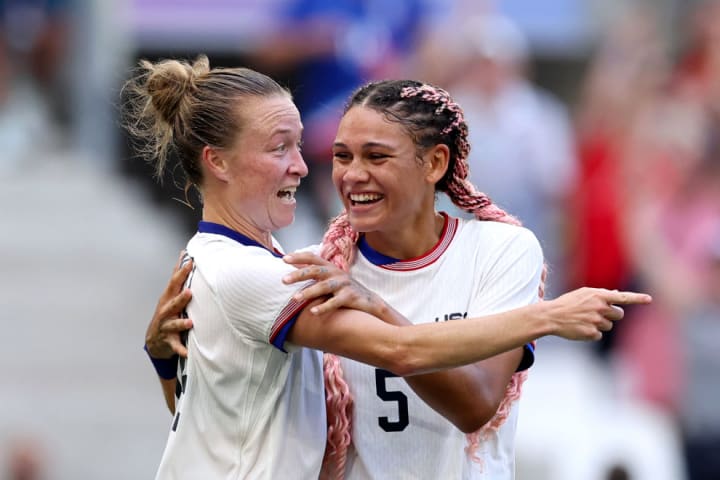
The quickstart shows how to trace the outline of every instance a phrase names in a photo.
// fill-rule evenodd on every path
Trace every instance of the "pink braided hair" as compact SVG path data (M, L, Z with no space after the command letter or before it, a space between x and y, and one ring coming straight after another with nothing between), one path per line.
M439 115L444 111L449 111L453 118L449 126L442 130L441 134L446 135L455 129L458 133L455 140L455 146L457 150L447 183L448 194L455 205L474 215L476 219L496 221L521 226L520 221L494 204L486 194L478 191L468 179L469 167L467 160L470 150L468 138L468 129L462 109L450 96L448 92L440 88L425 84L419 87L404 87L400 97L407 98L418 96L427 101L437 105L435 113ZM513 403L520 398L523 384L527 377L527 371L514 373L506 389L505 395L497 411L490 421L477 431L467 435L468 445L465 451L476 461L480 461L476 454L481 442L485 440L503 424L509 415ZM548 267L544 265L538 292L540 300L544 297L544 288Z
M323 359L328 430L327 435L327 444L320 479L343 479L347 456L347 451L351 441L353 401L349 388L343 377L343 372L338 357L332 354L325 354ZM333 220L323 238L320 252L320 256L330 261L343 270L348 271L354 259L355 245L359 236L352 228L347 218L347 214L343 213Z
M496 221L521 226L520 221L494 204L486 194L478 191L468 179L469 169L467 161L469 154L468 129L462 109L445 90L430 85L404 81L388 81L367 84L354 93L345 111L358 103L385 112L388 117L404 124L414 124L417 130L428 129L416 120L408 120L414 114L409 103L403 100L417 97L434 107L432 113L437 118L447 113L450 117L448 123L439 130L440 138L433 138L434 143L448 143L451 150L451 162L447 175L437 184L437 189L446 192L454 204L483 221ZM327 353L324 358L325 370L326 400L328 420L328 446L323 464L322 478L343 478L349 444L351 440L352 396L343 378L338 358ZM359 236L349 223L347 213L343 212L333 220L323 238L320 255L347 272L354 259L355 245ZM515 401L520 398L522 386L527 377L527 371L514 373L507 387L504 397L497 411L490 421L477 431L467 435L466 453L475 461L482 462L477 453L481 442L485 440L505 422ZM399 103L406 103L407 118L389 109ZM544 265L539 288L539 299L543 298L547 269ZM399 97L382 89L390 90L408 83L399 91ZM370 105L373 101L380 105ZM377 96L371 99L374 92Z

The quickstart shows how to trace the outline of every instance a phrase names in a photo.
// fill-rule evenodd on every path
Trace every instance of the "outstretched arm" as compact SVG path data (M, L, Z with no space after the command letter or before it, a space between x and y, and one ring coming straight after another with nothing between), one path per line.
M406 381L423 400L463 431L468 432L476 431L494 415L505 394L505 389L512 375L518 366L522 357L522 349L518 348L483 361L461 367L428 374L405 377ZM310 254L295 254L286 260L294 264L303 265L303 269L292 273L285 281L290 281L294 278L314 278L318 283L306 288L300 295L304 298L311 298L315 296L332 295L328 301L316 307L319 313L328 312L343 305L372 313L381 318L383 308L387 308L379 297L355 282L347 274L328 262ZM410 325L407 321L396 314L385 319L398 325ZM608 321L600 329L608 329L613 325Z
M616 321L623 317L623 311L616 304L650 303L650 295L631 292L619 292L585 287L547 302L542 302L504 312L462 321L415 325L400 328L392 323L403 322L400 314L387 306L381 318L391 319L392 324L361 311L342 308L330 313L314 315L308 307L301 312L288 338L292 343L333 353L386 369L400 376L417 375L473 363L516 348L546 335L553 335L574 340L597 340ZM319 299L309 306L320 304Z

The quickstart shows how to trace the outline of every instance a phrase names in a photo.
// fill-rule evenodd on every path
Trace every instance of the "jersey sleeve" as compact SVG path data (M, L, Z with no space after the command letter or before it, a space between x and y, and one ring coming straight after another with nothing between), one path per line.
M285 339L300 312L309 302L299 303L292 298L293 294L312 283L308 282L285 285L281 279L296 268L260 248L248 254L227 259L225 264L218 274L217 282L218 296L230 324L242 335L252 340L269 343L281 350L285 351Z
M544 262L542 249L535 235L529 230L525 228L514 228L513 235L505 241L497 243L489 253L492 257L491 267L486 270L478 281L469 312L470 316L480 316L503 312L535 303L539 301L539 288ZM534 343L525 344L523 357L517 371L528 369L534 363Z

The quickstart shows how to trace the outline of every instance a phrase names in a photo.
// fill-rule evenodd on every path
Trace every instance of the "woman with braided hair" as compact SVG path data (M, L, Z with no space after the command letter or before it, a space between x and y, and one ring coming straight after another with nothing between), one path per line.
M299 150L303 124L288 92L266 76L247 69L209 69L206 57L192 64L172 60L141 64L141 73L130 81L132 132L147 142L161 172L166 151L175 150L189 182L202 192L203 219L186 249L193 265L179 270L161 300L146 337L146 348L158 372L168 404L175 415L157 478L318 478L326 440L325 395L329 406L325 473L331 477L375 477L449 478L463 470L435 457L434 449L446 456L462 448L452 428L473 431L494 415L495 405L480 415L461 412L477 402L482 388L504 390L511 373L528 365L532 347L522 347L545 334L574 339L596 339L623 315L613 303L648 303L648 295L584 289L535 305L543 258L535 238L526 230L496 222L464 223L435 212L432 205L436 184L443 185L486 218L501 219L503 214L486 200L472 200L472 189L461 190L455 185L466 173L449 164L467 155L461 112L451 103L412 83L387 90L371 85L354 96L342 122L334 148L334 179L348 210L326 235L323 253L358 275L357 281L319 257L303 252L284 261L272 232L293 222L294 192L307 171ZM327 360L324 389L320 350L354 359L374 378L375 386L365 394L397 409L375 418L361 391L353 391L356 411L353 434L356 452L348 457L350 398L332 357ZM186 307L194 326L181 346L176 333L188 327L187 319L166 320L188 294L171 297L186 276L193 300ZM460 246L466 249L462 262L467 269L487 274L458 282L443 265L455 259L449 253ZM405 275L442 266L443 285L428 293ZM413 322L362 286L380 287L390 297L399 292L397 308L404 309L408 292L422 309L408 309ZM395 374L404 376L422 400L443 415L431 419L432 410L393 384ZM467 372L455 368L492 357L499 373ZM495 471L494 461L473 449L482 437L473 437L466 463L477 457L484 473ZM433 297L467 297L471 300L440 305ZM372 436L383 449L382 455L363 448ZM408 433L424 435L422 450L405 437ZM481 240L484 225L492 225L481 248L467 242ZM430 452L441 469L426 470ZM362 428L380 426L384 438ZM186 354L179 366L173 350ZM381 286L371 276L383 271ZM451 405L444 394L465 403ZM447 120L428 124L428 116ZM351 383L353 365L345 365ZM309 265L298 270L288 263ZM170 380L178 376L174 393ZM378 465L363 468L364 460Z
M332 222L324 240L320 255L349 270L354 280L373 291L414 323L461 322L468 317L478 317L532 304L542 298L545 273L542 252L535 236L468 183L468 129L461 109L443 89L412 81L386 81L362 86L351 98L339 126L333 149L333 180L346 211ZM533 343L474 364L446 371L398 379L394 374L349 359L326 357L326 366L334 364L332 386L343 385L342 373L350 390L331 387L336 402L328 405L330 419L337 415L339 428L352 428L352 444L347 459L346 479L378 479L401 478L508 479L514 478L514 440L519 392L533 358ZM438 192L446 193L457 206L475 215L476 221L461 220L435 211L434 200ZM308 279L301 269L295 277Z

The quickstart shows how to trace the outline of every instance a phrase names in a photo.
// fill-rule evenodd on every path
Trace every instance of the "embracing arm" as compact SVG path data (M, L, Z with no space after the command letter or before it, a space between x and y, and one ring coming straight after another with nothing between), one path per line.
M523 357L523 347L499 354L487 359L467 365L431 373L403 377L405 381L423 401L465 433L470 433L478 430L494 416L505 395L506 388ZM411 326L412 322L399 315L386 315L384 320L398 326Z
M159 377L159 379L167 407L171 414L175 414L175 398L174 394L177 380L175 379L164 379Z
M505 395L506 388L512 376L515 372L523 356L522 346L484 360L460 367L419 375L405 377L405 381L423 401L465 433L470 433L478 430L494 416ZM403 325L410 326L411 322L407 321Z
M191 320L186 318L179 318L191 298L190 290L183 287L192 268L192 260L181 266L180 259L175 266L170 280L165 290L159 299L154 313L146 332L145 348L156 369L167 407L172 414L175 409L175 391L176 379L173 372L177 372L177 356L187 357L187 351L181 340L181 333L191 328L192 324ZM174 363L175 369L171 368Z
M494 356L488 359L465 366L429 374L407 377L405 379L409 386L432 408L465 433L475 432L488 422L496 413L505 395L506 388L522 357L524 351L520 348Z

